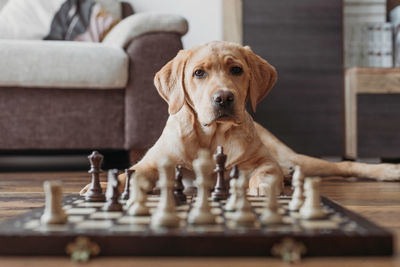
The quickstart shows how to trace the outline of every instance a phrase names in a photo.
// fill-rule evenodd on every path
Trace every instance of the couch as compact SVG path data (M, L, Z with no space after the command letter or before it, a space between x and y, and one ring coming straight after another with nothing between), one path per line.
M0 40L0 151L49 150L66 150L117 149L130 150L132 162L154 143L164 127L168 113L167 105L158 94L153 84L154 74L175 55L182 47L181 37L187 32L188 26L185 19L177 15L146 13L132 14L132 8L129 4L121 2L122 21L111 30L102 43L73 42L68 41L14 40Z

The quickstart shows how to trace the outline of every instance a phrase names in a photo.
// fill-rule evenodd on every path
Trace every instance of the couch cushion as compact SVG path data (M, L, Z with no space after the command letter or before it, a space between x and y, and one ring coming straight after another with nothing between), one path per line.
M57 41L40 41L32 40L28 41L12 40L0 40L0 86L42 87L69 88L86 88L101 89L124 88L127 82L128 76L128 57L122 48L108 46L103 44L96 43Z

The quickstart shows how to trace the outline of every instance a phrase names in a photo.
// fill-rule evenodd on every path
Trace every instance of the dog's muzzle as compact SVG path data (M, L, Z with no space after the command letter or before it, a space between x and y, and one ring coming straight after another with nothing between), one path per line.
M212 101L214 109L214 112L217 119L232 118L234 115L234 96L232 92L228 91L217 91L212 97Z

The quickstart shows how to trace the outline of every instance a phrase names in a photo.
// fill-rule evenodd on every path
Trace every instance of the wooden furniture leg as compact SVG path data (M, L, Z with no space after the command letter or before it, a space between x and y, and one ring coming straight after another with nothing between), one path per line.
M345 79L345 95L344 93L345 99L345 128L344 126L345 132L345 158L348 159L355 160L357 157L357 97L356 82L355 77L356 73L354 69L346 70Z

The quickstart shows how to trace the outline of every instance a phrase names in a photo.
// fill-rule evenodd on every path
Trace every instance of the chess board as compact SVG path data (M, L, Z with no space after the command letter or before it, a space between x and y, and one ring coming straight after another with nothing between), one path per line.
M389 232L322 196L321 201L327 217L321 220L302 220L297 212L288 211L289 196L280 196L278 200L280 207L279 212L284 215L284 224L271 226L261 226L258 222L250 227L237 227L231 222L232 213L223 211L224 202L210 202L213 211L217 216L217 224L208 226L194 226L186 223L187 215L197 197L189 197L186 204L177 207L181 221L181 226L174 229L154 229L150 227L151 216L134 217L127 214L125 208L123 212L102 212L103 202L86 202L79 196L71 195L64 198L63 206L68 215L68 224L47 226L39 224L44 208L38 208L0 224L0 255L66 255L66 247L73 245L77 237L84 237L97 246L100 256L132 255L137 256L270 256L280 250L289 249L282 242L290 240L289 250L301 247L305 256L393 255L393 236ZM264 205L264 197L249 197L254 211L258 217ZM146 205L154 212L159 200L159 195L150 195Z

